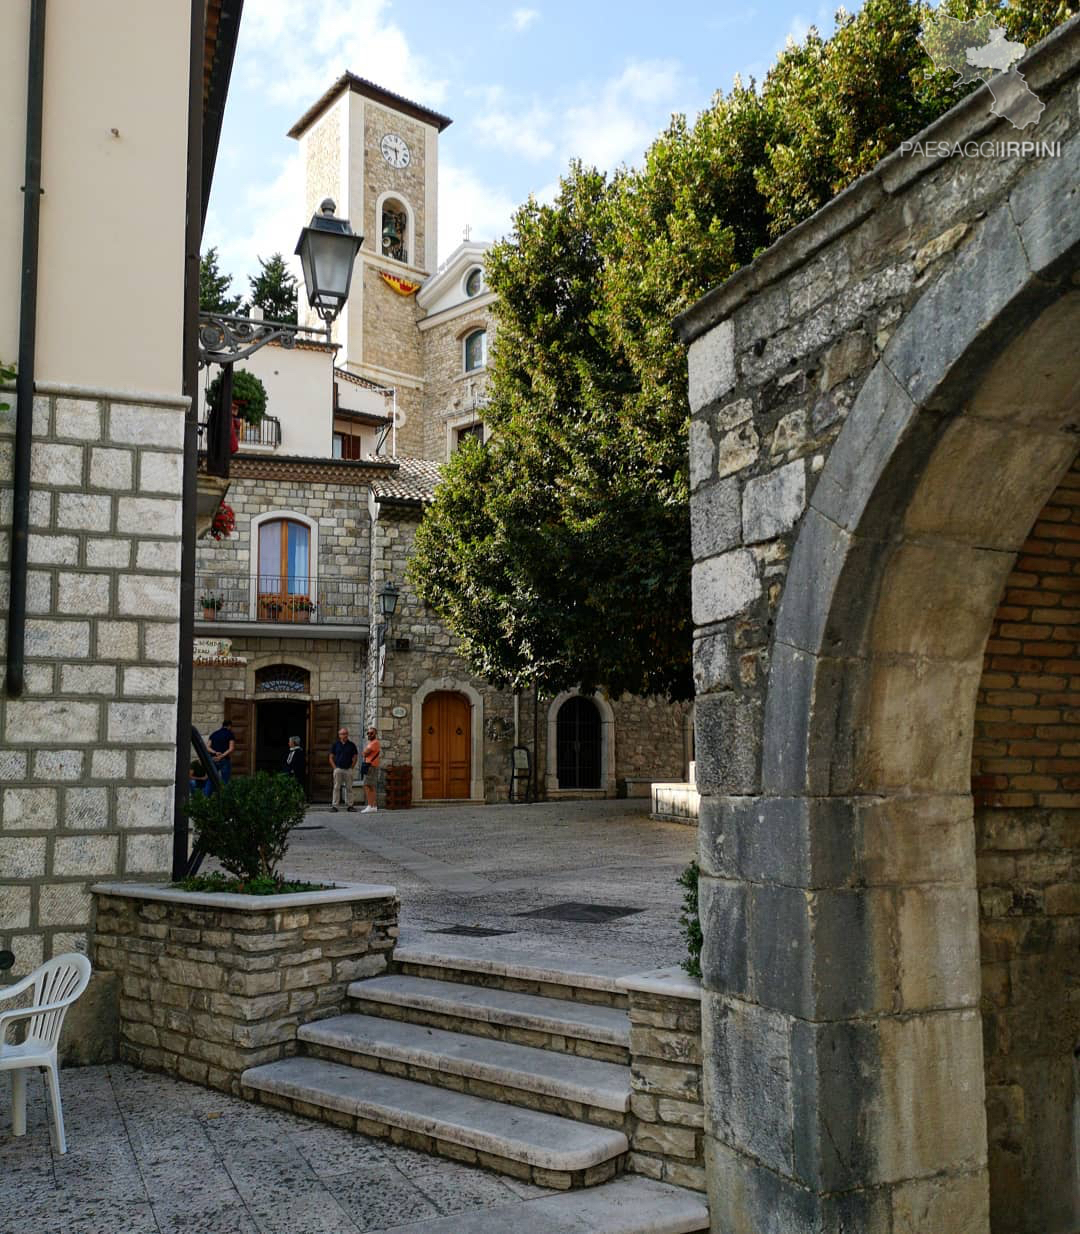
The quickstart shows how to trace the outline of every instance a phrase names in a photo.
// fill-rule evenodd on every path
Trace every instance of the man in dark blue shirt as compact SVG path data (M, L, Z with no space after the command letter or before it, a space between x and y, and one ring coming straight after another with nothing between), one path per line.
M224 785L228 783L231 775L231 757L235 749L235 737L229 725L229 721L227 717L223 720L222 726L209 736L208 745Z
M332 769L333 781L332 801L330 808L332 812L337 812L338 806L343 797L348 811L353 812L355 808L353 802L353 784L354 770L359 757L359 749L349 738L348 728L339 729L338 740L331 748L329 762Z

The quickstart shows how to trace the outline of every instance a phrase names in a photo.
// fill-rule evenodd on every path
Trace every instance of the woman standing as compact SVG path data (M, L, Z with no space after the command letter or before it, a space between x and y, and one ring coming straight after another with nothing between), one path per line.
M286 755L283 771L293 777L304 788L306 797L306 757L301 745L299 736L291 736L289 740L289 747Z

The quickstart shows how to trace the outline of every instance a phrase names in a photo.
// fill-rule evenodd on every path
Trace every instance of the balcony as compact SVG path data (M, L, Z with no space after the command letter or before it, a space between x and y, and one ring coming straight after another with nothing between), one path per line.
M321 574L316 578L301 576L202 574L196 576L196 629L203 636L255 633L292 637L330 637L357 638L366 637L368 626L369 590L365 580Z
M265 415L260 423L254 426L244 422L243 430L239 438L239 449L261 448L273 450L281 446L281 421L276 417ZM208 421L204 421L199 424L199 450L208 450Z

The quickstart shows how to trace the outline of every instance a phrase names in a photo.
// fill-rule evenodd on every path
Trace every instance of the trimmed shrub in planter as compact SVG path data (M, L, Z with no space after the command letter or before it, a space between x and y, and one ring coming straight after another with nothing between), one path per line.
M234 778L220 791L207 796L193 795L188 804L188 813L194 826L198 845L209 855L216 858L227 872L243 883L256 883L276 890L281 883L279 867L288 849L288 833L303 820L306 806L303 788L295 778L279 773L260 772L254 775Z
M267 397L265 386L257 376L245 369L233 369L232 402L237 408L237 415L255 428L261 423L266 411ZM207 392L207 404L210 411L218 412L224 378L223 370L211 382Z

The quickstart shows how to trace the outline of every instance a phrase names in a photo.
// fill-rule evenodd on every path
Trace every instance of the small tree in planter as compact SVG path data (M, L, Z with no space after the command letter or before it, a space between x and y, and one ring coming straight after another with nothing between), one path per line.
M204 593L201 598L200 602L203 610L203 620L215 620L217 612L223 607L224 599L220 594L212 593Z
M232 403L236 416L255 428L260 424L265 414L267 399L266 389L260 379L248 370L234 368L232 386ZM225 373L221 371L211 382L207 392L207 404L210 411L217 412L219 409Z
M244 894L276 894L289 890L306 889L284 883L279 866L288 849L288 833L304 819L305 797L302 786L291 776L261 772L252 776L233 779L221 790L208 796L193 796L188 804L188 812L194 826L198 845L209 855L217 859L233 880L214 874L186 881L183 885L190 890L233 891Z

